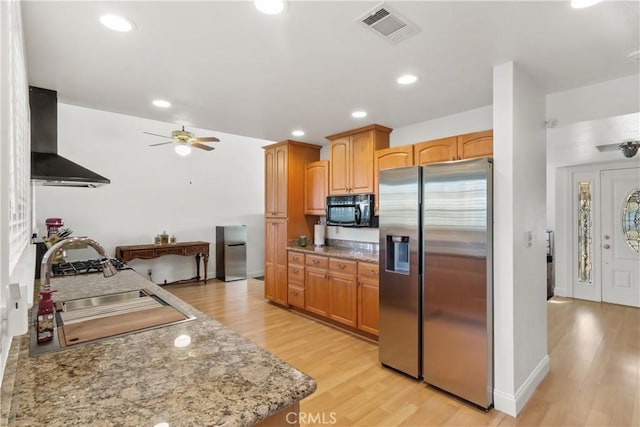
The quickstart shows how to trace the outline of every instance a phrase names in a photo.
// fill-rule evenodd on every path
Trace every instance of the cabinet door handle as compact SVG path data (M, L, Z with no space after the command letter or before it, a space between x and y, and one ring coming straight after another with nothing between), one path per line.
M316 265L320 262L318 260L314 260L312 261L314 265Z
M375 269L371 269L370 271L373 275L374 274L376 273Z
M329 279L329 275L325 275L324 277L325 279Z
M295 255L292 259L295 261L298 261L300 259L296 256Z
M298 269L294 269L293 272L297 274L299 271Z
M340 264L338 265L339 269L343 270L346 266L342 264Z

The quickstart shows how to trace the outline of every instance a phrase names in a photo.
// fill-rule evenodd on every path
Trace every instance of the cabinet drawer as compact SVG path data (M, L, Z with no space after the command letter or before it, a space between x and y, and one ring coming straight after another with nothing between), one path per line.
M305 266L293 265L288 265L288 279L289 283L298 284L296 285L304 286L305 270Z
M288 263L291 264L297 264L304 265L305 261L305 255L301 253L297 252L289 252L288 255Z
M208 254L208 248L204 246L200 246L196 247L188 247L184 248L184 255L194 255L200 253L204 254Z
M175 255L183 255L184 253L184 248L180 247L170 247L166 248L159 248L155 250L157 256L174 254Z
M310 255L306 255L305 260L305 264L309 266L312 266L318 268L322 268L327 269L329 266L329 261L328 257L322 256Z
M305 309L304 289L296 286L288 285L288 304L293 306Z
M357 262L355 261L341 259L335 258L330 258L329 263L329 269L333 272L339 272L356 275L357 271Z
M358 276L371 278L378 279L379 275L379 267L377 263L358 262Z
M153 248L148 250L142 250L124 251L124 257L130 259L138 258L143 259L150 259L154 258L154 252Z

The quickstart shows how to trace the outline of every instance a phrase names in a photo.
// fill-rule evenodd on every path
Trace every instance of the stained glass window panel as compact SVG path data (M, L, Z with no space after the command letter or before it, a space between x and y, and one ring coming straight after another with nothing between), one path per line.
M592 283L592 203L591 182L580 182L578 185L578 281L584 283Z
M623 233L630 248L640 254L640 189L637 189L630 193L623 207L622 220L622 225Z

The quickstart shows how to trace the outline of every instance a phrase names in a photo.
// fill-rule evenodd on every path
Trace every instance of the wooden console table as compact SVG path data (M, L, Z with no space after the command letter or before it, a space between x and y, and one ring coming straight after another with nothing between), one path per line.
M190 280L200 281L200 259L202 256L204 267L204 284L206 284L207 278L207 270L209 254L209 242L201 241L194 241L192 242L181 242L172 244L158 245L151 244L143 245L119 246L115 248L115 257L126 263L133 259L154 259L166 255L179 255L186 256L195 255L197 272L196 277Z

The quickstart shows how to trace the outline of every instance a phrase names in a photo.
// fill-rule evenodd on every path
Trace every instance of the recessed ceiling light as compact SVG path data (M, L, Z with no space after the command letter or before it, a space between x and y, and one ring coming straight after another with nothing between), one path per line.
M640 62L640 49L637 49L631 52L627 55L627 59L632 60L630 61Z
M157 99L152 101L152 104L157 107L163 108L167 108L171 107L172 104L168 101L160 99Z
M589 7L596 4L600 2L602 0L572 0L570 5L574 8L579 8L577 9Z
M191 152L191 148L189 145L183 144L178 144L180 145L176 145L174 149L177 154L184 157L185 156L189 155Z
M407 74L402 76L397 79L397 83L403 85L407 85L415 83L418 79L416 75Z
M355 111L351 114L353 118L363 118L367 116L367 113L364 111Z
M254 3L256 8L262 13L270 15L274 15L279 14L284 11L286 3L284 0L255 0Z
M130 20L124 17L117 15L112 14L108 14L100 17L100 22L105 26L110 29L114 31L124 32L128 32L135 28L135 24Z
M301 130L294 130L293 132L292 130L292 135L297 137L304 136L305 134L305 132Z

